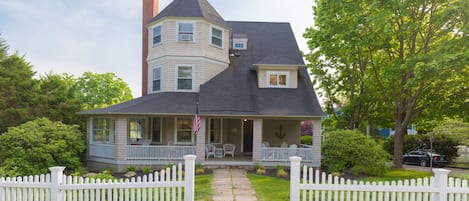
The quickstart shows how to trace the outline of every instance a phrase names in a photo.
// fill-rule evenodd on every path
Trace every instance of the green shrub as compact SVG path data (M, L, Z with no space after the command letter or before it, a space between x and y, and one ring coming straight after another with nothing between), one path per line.
M106 170L102 171L102 172L95 175L88 177L91 178L96 179L100 179L102 181L114 180L116 179L109 170Z
M153 170L152 169L150 166L143 166L142 169L142 173L144 174L148 174L152 173Z
M0 163L1 171L4 176L27 175L31 175L44 174L49 172L49 167L56 166L63 166L67 167L67 171L73 171L81 166L80 156L86 147L84 137L76 125L71 126L58 122L53 122L46 118L40 118L33 121L30 121L16 127L10 127L7 132L0 135Z
M301 144L312 145L312 136L310 135L305 135L300 137L302 138L300 139L301 143Z
M386 163L389 161L390 157L383 148L370 137L363 134L358 131L344 130L337 130L325 133L325 138L323 142L322 151L323 157L322 162L323 168L331 172L342 172L349 171L357 174L376 175L380 175L386 172L387 168Z
M136 171L136 167L134 165L130 165L126 168L127 172L133 171L134 173Z

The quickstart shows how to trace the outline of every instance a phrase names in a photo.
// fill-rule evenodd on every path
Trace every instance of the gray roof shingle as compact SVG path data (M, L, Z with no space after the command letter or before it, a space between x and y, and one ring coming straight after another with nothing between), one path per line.
M165 17L184 17L199 18L203 18L212 23L227 26L224 20L221 16L211 5L207 0L175 0L166 7L156 16L147 23L151 23L159 20Z
M187 115L194 114L196 102L199 101L199 114L204 115L249 116L313 117L321 117L323 113L315 93L308 73L289 23L249 22L234 22L228 21L227 25L232 28L233 35L245 35L248 39L247 50L231 50L240 57L232 57L230 66L225 70L200 86L200 93L176 92L165 92L148 95L120 104L101 109L86 111L79 113L92 115L101 114L147 114L170 115ZM253 64L298 66L298 88L294 89L284 88L259 88L257 74L253 69ZM182 13L184 9L178 10L182 3L206 2L206 0L175 0L167 12L175 10ZM187 14L181 16L191 16L195 13ZM166 13L161 12L162 16Z

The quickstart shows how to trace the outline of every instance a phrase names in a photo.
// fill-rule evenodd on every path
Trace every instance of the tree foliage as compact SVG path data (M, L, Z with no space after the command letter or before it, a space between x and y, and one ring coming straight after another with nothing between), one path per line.
M459 120L447 119L442 124L438 126L433 129L432 133L436 135L440 135L445 136L449 138L453 138L457 140L458 144L458 145L462 145L469 146L469 123L464 122Z
M367 0L350 1L316 0L315 13L315 26L307 30L305 37L310 39L308 44L312 52L306 56L313 74L324 92L329 112L337 105L342 105L349 128L357 128L365 124L388 124L392 122L396 132L395 140L394 161L397 168L402 166L403 137L409 123L424 115L428 117L466 115L460 109L467 108L469 73L468 67L469 55L467 33L468 29L467 0L435 1L422 0L410 1L389 1ZM451 107L444 108L449 103Z
M380 175L387 170L386 163L390 157L386 152L381 145L377 144L374 139L355 130L338 130L325 133L325 139L322 144L322 152L323 158L321 163L324 168L332 172L341 172L350 171L353 173L361 173L369 175Z
M24 60L24 58L16 53L12 55L7 54L8 46L0 37L0 133L5 131L9 127L18 125L32 119L29 112L32 105L32 101L35 94L34 87L37 82L33 79L34 73L30 64Z
M98 74L90 72L86 72L81 76L79 77L77 82L79 99L83 101L84 105L84 109L93 109L100 108L116 104L122 102L127 101L132 99L131 91L127 84L120 78L113 73Z
M48 168L52 166L65 166L72 170L81 166L80 156L85 149L85 143L84 138L77 126L72 126L66 125L60 122L53 122L45 118L33 120L16 127L10 127L6 133L0 135L0 173L6 174L1 176L8 176L27 175L44 174L48 172Z

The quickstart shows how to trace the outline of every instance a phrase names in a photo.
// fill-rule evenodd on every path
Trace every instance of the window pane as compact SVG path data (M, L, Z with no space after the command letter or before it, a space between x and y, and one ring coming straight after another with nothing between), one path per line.
M160 91L161 89L161 81L159 80L155 80L154 79L153 84L152 88L153 86L153 91Z
M279 85L286 86L286 75L279 75Z
M214 37L212 37L212 44L217 46L222 47L222 39Z
M271 74L270 77L270 85L277 85L277 75L275 74Z
M161 68L154 68L153 71L153 80L160 80L161 74Z
M179 33L193 33L193 24L191 23L180 23L179 26Z
M235 43L235 49L244 49L244 44L242 43Z
M191 143L192 141L191 136L191 134L192 136L191 131L178 131L177 134L177 142L179 143L183 142L181 143Z
M145 132L145 119L132 119L130 120L129 121L129 139L132 141L138 141L142 139L146 139Z
M192 80L190 79L178 79L178 89L182 89L191 90L192 88Z
M92 136L93 142L108 143L113 143L114 141L113 137L114 137L113 131L114 129L114 123L112 119L106 118L94 118L93 121Z
M212 28L212 35L219 38L222 38L222 30L216 29L217 28Z
M188 66L179 66L178 69L178 78L192 78L192 67Z

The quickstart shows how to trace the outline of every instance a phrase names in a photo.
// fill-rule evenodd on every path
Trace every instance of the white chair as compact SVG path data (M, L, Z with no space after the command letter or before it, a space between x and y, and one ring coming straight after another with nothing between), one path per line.
M206 158L210 158L208 157L211 156L215 157L215 153L216 147L212 144L206 144L205 146L205 150Z
M225 157L227 154L231 154L232 157L234 157L235 149L236 149L236 145L232 144L224 144L223 146L223 150Z
M262 147L270 147L270 143L268 141L264 141L263 143L262 141Z
M282 148L287 148L288 146L289 145L285 142L282 142L281 147Z

